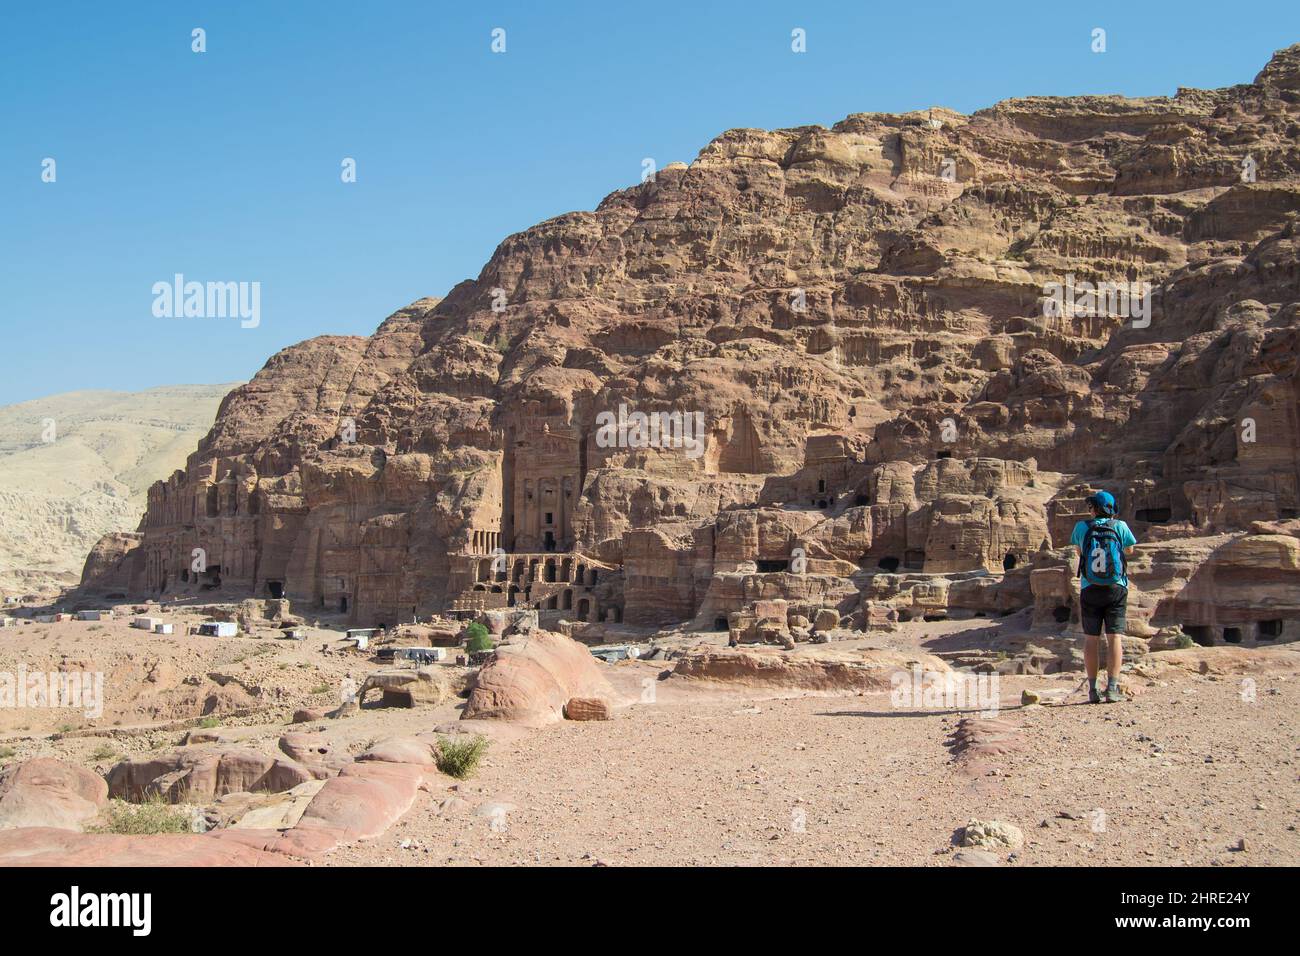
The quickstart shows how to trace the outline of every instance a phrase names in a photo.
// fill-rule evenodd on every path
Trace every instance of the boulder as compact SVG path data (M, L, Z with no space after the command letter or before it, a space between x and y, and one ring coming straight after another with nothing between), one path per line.
M38 757L8 767L0 772L0 829L28 827L45 827L69 830L79 830L96 816L107 800L108 788L104 780L95 773L57 759Z
M587 697L573 697L566 703L564 710L564 717L569 720L580 721L607 720L611 719L613 709L611 701L605 698Z
M817 611L814 620L814 627L816 631L823 632L836 629L840 624L840 616L838 611L832 608L824 607Z
M282 735L278 742L279 749L294 762L307 769L314 779L321 780L335 775L351 761L351 757L345 752L339 752L333 742L324 733L295 732Z
M943 660L929 655L885 650L839 651L820 645L808 645L794 653L787 654L759 648L704 648L688 650L678 659L673 671L674 676L712 682L770 687L819 693L852 693L891 689L893 675L916 664L928 672L947 672L951 669Z
M960 831L959 840L961 846L986 850L1017 849L1024 845L1024 833L1016 826L996 820L985 821L979 820L972 820Z
M461 719L499 719L537 726L562 719L565 704L574 697L599 697L613 699L614 691L599 670L595 659L584 645L562 635L544 631L534 631L528 637L504 642L478 673L473 684Z
M378 742L357 757L356 761L377 761L425 766L436 766L435 750L432 741L411 737L395 737Z
M208 801L218 796L239 791L283 791L313 779L313 774L305 767L290 758L273 756L248 748L213 749L209 747L184 747L159 756L131 758L118 763L110 771L107 777L109 796L137 802L158 793L171 803Z
M362 703L369 692L376 689L381 690L383 706L408 707L439 704L455 695L455 687L445 669L435 666L415 668L388 668L368 674L357 695L358 704Z

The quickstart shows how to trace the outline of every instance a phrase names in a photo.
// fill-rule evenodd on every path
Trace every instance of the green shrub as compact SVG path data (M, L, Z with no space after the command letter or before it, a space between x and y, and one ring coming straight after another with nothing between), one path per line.
M103 811L100 824L87 828L89 832L128 835L180 833L192 833L191 815L187 810L167 803L161 795L153 795L141 804L134 804L118 799L111 800Z
M16 752L13 748L5 746L6 747L0 747L0 760L5 760L15 756Z
M494 645L487 628L482 624L476 621L469 624L463 633L467 650L471 653L493 649Z
M1178 649L1184 649L1192 647L1195 643L1192 637L1184 633L1179 633L1175 639L1175 647Z
M91 755L91 760L108 760L114 758L117 754L117 750L106 742L96 749Z
M197 727L203 729L212 729L218 727L220 724L220 719L214 716L208 716L197 721Z
M486 738L481 736L474 736L466 740L456 740L448 737L440 736L436 763L439 770L457 779L466 779L474 773L487 748L488 742Z

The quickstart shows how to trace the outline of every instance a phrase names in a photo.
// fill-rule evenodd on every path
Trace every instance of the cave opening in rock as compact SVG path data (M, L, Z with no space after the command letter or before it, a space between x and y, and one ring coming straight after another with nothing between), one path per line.
M1240 644L1242 641L1242 631L1240 627L1231 626L1229 627L1223 627L1222 636L1225 643L1234 644Z
M936 458L939 459L949 459L953 456L951 450L942 450L937 453Z
M869 505L869 499L867 495L863 494L857 494L855 497L855 506L862 507Z
M1012 552L1007 552L1003 559L1002 566L1004 571L1008 571L1012 570L1017 566L1018 560L1016 555Z
M1283 623L1281 619L1259 621L1257 635L1259 640L1272 640L1282 635Z
M1140 522L1155 523L1167 523L1171 518L1171 509L1167 508L1148 508L1144 509L1138 509L1135 513L1135 520Z
M757 569L759 573L769 573L786 572L789 568L789 560L767 560L761 559L756 561Z
M348 599L345 595L340 597L339 610L340 612L344 613L348 611Z
M282 599L284 591L283 581L267 581L267 587L268 593L272 599Z
M718 631L723 631L728 630L728 623L726 618L721 616L715 617L714 624L714 629Z
M1213 630L1208 626L1183 624L1181 627L1182 632L1192 639L1197 644L1203 646L1213 646L1214 642Z
M1058 605L1052 612L1052 616L1055 622L1062 624L1068 622L1071 615L1071 611L1069 607L1064 605Z
M878 567L888 573L892 573L896 572L900 565L900 559L894 556L887 556L882 558L878 562Z
M945 613L937 612L923 615L923 621L929 623L947 621L947 614Z

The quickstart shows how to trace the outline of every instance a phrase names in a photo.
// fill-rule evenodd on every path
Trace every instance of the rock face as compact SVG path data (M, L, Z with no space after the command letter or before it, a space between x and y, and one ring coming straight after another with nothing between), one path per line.
M1064 630L1077 615L1068 538L1090 488L1113 490L1138 538L1132 620L1197 629L1198 641L1251 643L1299 637L1300 429L1297 345L1300 340L1300 45L1278 52L1252 83L1161 98L1089 97L1012 99L976 113L853 114L830 129L731 130L707 145L692 163L505 239L475 280L397 311L369 338L325 336L285 349L223 402L215 425L183 469L151 489L138 540L116 565L99 557L87 570L87 587L109 563L142 595L210 591L292 599L298 606L343 611L358 624L391 624L414 615L533 607L547 628L561 620L720 629L754 602L785 600L788 615L813 621L824 607L859 627L912 617L1036 610L1035 625Z
M88 770L50 758L33 758L0 771L0 830L13 828L42 827L79 831L86 822L93 819L106 802L108 789L103 779Z
M897 674L908 671L915 666L930 674L943 674L951 669L939 658L926 654L909 654L886 650L869 650L842 653L823 649L811 650L791 655L728 648L692 650L681 655L673 671L675 676L721 683L749 685L801 693L825 693L889 691Z
M160 795L170 802L203 802L225 794L246 791L284 791L313 779L313 773L291 758L276 758L253 749L239 748L212 749L207 747L184 747L163 755L128 759L115 765L107 776L109 795L136 802L153 795Z
M537 631L502 644L474 680L462 719L500 719L530 725L541 725L562 719L567 705L577 698L598 698L608 702L615 697L614 691L599 670L600 666L586 647L563 635ZM584 703L579 703L576 711L586 714L591 712Z

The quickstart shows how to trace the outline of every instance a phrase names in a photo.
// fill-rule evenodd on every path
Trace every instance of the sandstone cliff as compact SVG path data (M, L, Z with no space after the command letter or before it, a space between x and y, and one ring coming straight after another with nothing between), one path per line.
M714 626L754 600L783 597L797 607L833 606L863 623L886 613L1002 613L1033 605L1049 625L1068 599L1065 544L1089 486L1113 489L1142 542L1197 561L1145 562L1135 578L1146 620L1239 632L1300 627L1296 551L1300 441L1296 364L1300 321L1300 45L1278 52L1253 83L1162 98L1093 97L1012 99L966 117L950 111L851 115L830 129L733 130L644 183L505 239L475 280L396 312L369 338L320 337L282 351L223 403L216 424L183 469L151 489L138 547L100 558L86 585L111 572L154 595L202 589L284 596L375 623L434 612L528 603L557 618ZM677 441L601 429L619 411L669 414ZM1110 283L1109 294L1076 300L1086 283Z

